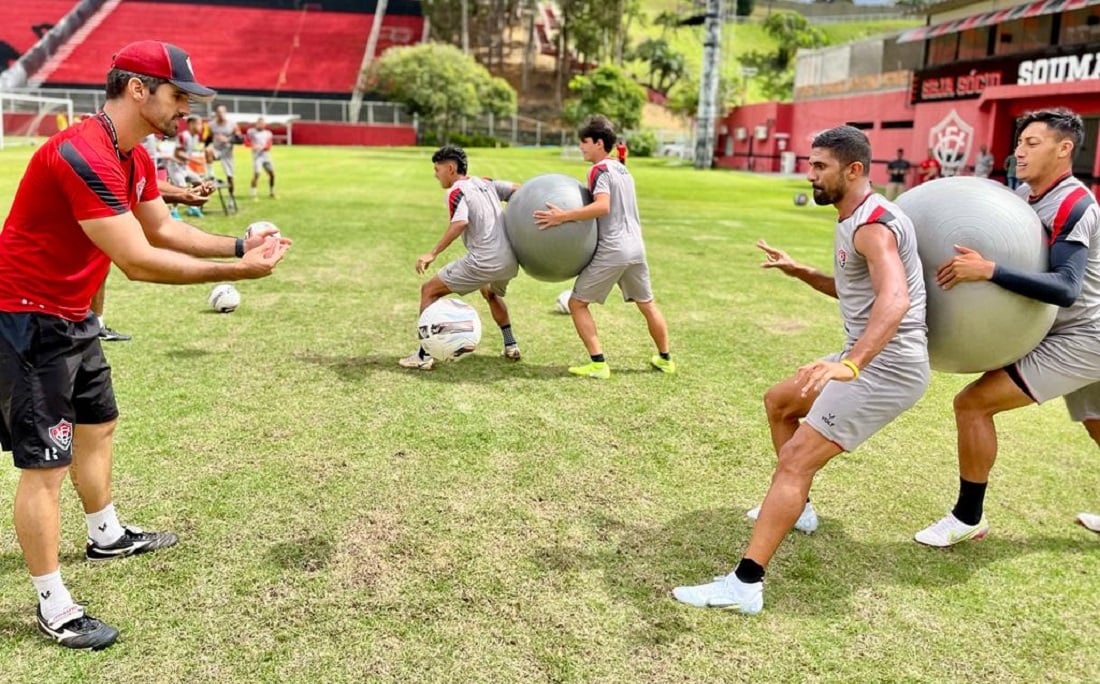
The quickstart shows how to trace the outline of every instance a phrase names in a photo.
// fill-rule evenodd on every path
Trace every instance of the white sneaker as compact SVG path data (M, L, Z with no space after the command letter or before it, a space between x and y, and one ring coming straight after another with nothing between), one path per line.
M916 533L915 540L922 544L937 547L947 547L968 540L978 541L985 537L989 530L984 514L977 525L969 525L957 519L951 512L947 515L934 524Z
M1100 533L1100 515L1091 513L1082 512L1077 515L1077 523L1094 532Z
M809 534L813 532L818 528L819 522L816 512L811 502L807 501L802 512L794 525L794 529ZM757 520L760 512L760 505L746 512L746 517L754 521Z
M506 345L501 355L508 360L517 361L521 360L522 355L518 345Z
M431 370L434 368L435 360L433 357L429 356L422 358L417 350L408 356L398 360L399 365L405 368L424 370Z
M745 614L757 614L763 609L763 582L747 583L739 581L733 571L729 575L715 578L711 583L693 586L682 586L672 589L673 596L680 602L697 607L708 607L736 609Z

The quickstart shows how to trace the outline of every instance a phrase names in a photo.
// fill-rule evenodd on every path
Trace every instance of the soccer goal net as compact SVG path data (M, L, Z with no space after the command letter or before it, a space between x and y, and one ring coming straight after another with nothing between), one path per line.
M74 109L72 100L68 98L33 96L0 91L0 150L6 145L31 143L35 138L65 128L73 119ZM55 117L55 125L43 127L43 123L49 117Z

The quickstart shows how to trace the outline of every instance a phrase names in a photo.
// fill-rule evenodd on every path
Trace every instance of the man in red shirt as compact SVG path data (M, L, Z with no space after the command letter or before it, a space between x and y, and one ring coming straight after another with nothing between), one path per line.
M244 239L209 234L172 218L159 194L154 163L139 142L150 133L175 136L180 118L190 114L189 98L210 98L216 93L196 82L187 55L177 47L154 41L128 44L115 56L108 76L104 109L50 138L33 156L19 186L0 238L0 446L11 451L20 476L15 495L15 529L39 599L37 618L39 629L65 647L101 650L116 641L119 631L86 614L73 600L60 575L58 553L60 541L60 488L68 471L84 507L88 532L87 559L103 560L144 553L176 544L176 534L147 531L120 523L111 500L112 440L118 414L109 368L98 340L99 323L88 307L113 262L132 280L180 284L260 278L271 274L291 242L263 233ZM206 257L235 257L237 261L209 261Z
M939 178L941 174L941 164L936 158L932 149L928 149L928 157L918 165L918 184Z
M628 150L625 140L619 139L615 147L618 161L625 166L627 162Z

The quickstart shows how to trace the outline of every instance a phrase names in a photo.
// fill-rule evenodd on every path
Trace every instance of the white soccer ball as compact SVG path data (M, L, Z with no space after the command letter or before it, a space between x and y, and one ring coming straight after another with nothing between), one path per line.
M270 235L269 237L280 238L281 234L275 224L267 221L257 221L248 226L245 233L245 239L251 238L253 234L267 228L275 229L275 232Z
M572 294L572 290L565 290L557 296L555 303L555 307L558 312L562 314L570 314L569 304Z
M420 343L425 351L438 361L451 361L460 359L474 352L481 338L481 322L476 309L461 300L453 298L444 298L437 301L424 310L419 319L418 326L418 335Z
M239 306L241 299L239 291L232 285L227 283L215 286L209 295L208 302L211 308L215 311L221 313L229 313L235 310Z

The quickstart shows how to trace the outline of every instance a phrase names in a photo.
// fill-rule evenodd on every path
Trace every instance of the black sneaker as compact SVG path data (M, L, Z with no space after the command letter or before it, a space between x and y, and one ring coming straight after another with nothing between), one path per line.
M50 627L43 617L40 605L37 611L37 622L39 630L66 648L88 650L102 650L113 644L119 636L118 630L80 611L80 615L54 628Z
M131 335L119 332L109 327L104 326L100 329L99 338L102 341L128 341L132 339Z
M146 553L175 545L178 541L177 535L169 532L145 532L138 528L124 525L124 533L120 539L109 545L99 545L89 539L86 545L86 559L94 561L100 561Z

